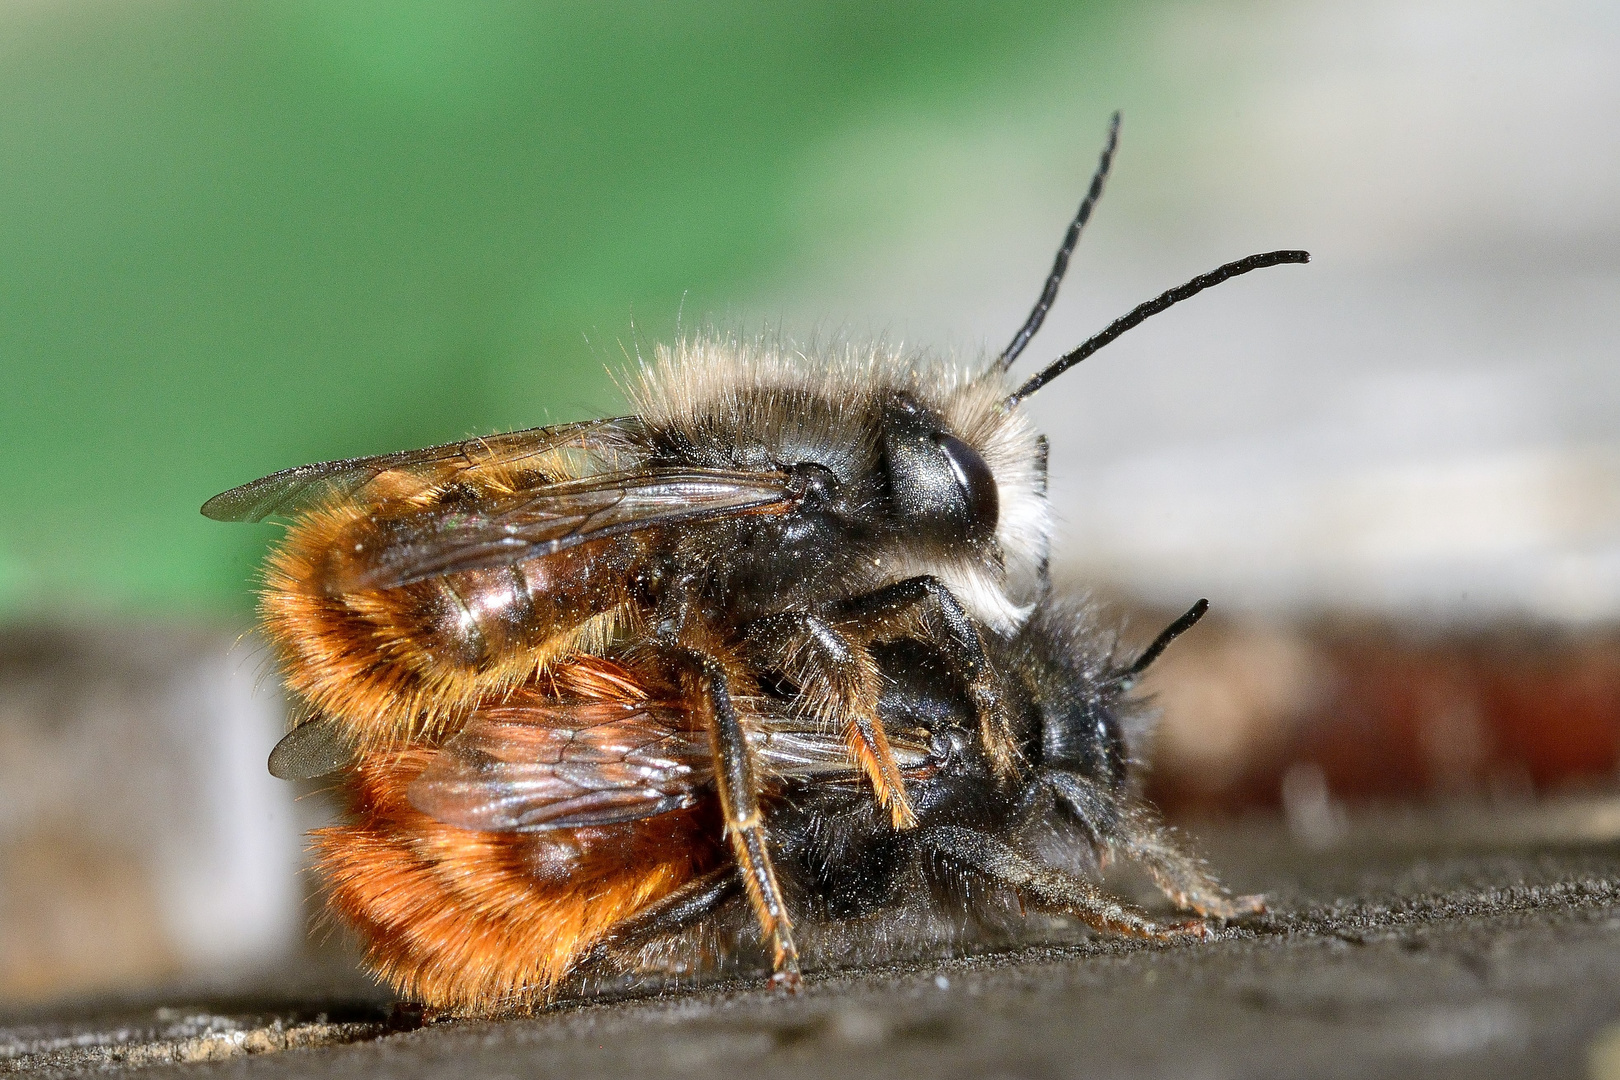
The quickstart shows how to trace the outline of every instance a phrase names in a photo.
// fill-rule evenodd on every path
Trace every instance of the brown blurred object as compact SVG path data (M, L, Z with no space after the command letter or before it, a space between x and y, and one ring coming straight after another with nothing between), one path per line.
M1567 789L1612 783L1620 757L1620 628L1542 627L1510 624L1479 628L1425 628L1389 621L1327 621L1297 625L1210 620L1170 649L1143 687L1156 695L1165 715L1152 754L1151 796L1172 816L1228 814L1256 808L1280 808L1308 832L1330 828L1333 802L1530 798Z
M77 832L46 829L0 843L0 860L8 868L0 881L0 1000L33 1000L69 990L114 988L171 977L179 972L179 958L163 927L159 900L148 874L134 856L116 849L96 848Z
M298 877L300 825L290 791L264 774L264 756L282 728L283 706L274 686L256 688L258 662L229 629L180 623L19 624L0 631L0 1005L141 986L201 972L212 975L273 960L301 940L303 915Z

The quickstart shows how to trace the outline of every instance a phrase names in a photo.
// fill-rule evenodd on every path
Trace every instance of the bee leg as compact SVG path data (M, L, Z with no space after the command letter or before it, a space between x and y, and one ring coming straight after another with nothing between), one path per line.
M845 618L864 625L869 638L881 638L887 630L898 629L921 610L931 605L940 615L937 624L931 619L924 624L923 635L941 650L948 665L964 680L974 701L986 753L997 776L1008 777L1015 773L1020 755L1011 727L1011 716L999 690L978 629L949 589L934 576L926 575L905 579L875 591L843 601L838 612ZM914 623L904 626L904 636L916 636L917 628Z
M748 896L766 940L771 943L773 954L773 984L789 991L797 990L800 980L797 951L792 934L792 925L768 850L767 835L758 796L760 791L753 752L731 698L726 671L714 657L687 651L686 658L708 712L708 726L716 768L716 778L727 835Z
M659 938L675 935L700 922L736 893L743 884L734 865L724 865L690 881L615 926L595 944L581 962L596 963L615 953L626 953L648 944Z
M1072 772L1049 770L1042 777L1062 805L1071 812L1101 849L1131 858L1146 871L1161 891L1176 905L1205 917L1227 920L1267 910L1263 896L1232 897L1199 859L1180 848L1172 831L1160 821L1151 807Z
M844 731L854 757L871 782L879 805L888 809L895 829L913 828L917 821L885 730L876 718L880 674L865 647L854 643L824 621L807 612L792 611L770 616L749 625L748 635L799 688L800 709Z
M1208 939L1214 931L1202 920L1162 923L1112 897L1087 880L1032 860L997 838L975 830L950 825L927 829L921 836L926 845L939 856L965 866L1015 891L1020 899L1036 909L1075 916L1096 930L1159 941L1185 938Z

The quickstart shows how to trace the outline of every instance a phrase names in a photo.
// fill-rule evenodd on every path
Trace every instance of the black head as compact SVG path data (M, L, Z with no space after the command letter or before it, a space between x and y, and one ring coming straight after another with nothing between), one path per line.
M1071 772L1114 788L1127 781L1130 749L1150 720L1153 711L1140 699L1129 695L1139 678L1176 638L1196 624L1208 610L1208 601L1201 599L1171 624L1128 663L1121 663L1111 636L1096 629L1089 609L1042 603L1014 642L1008 660L1025 692L1035 720L1029 730L1026 754L1046 767Z
M994 537L1000 511L1000 497L993 473L979 452L959 438L942 428L938 421L909 398L897 395L884 411L882 421L883 468L896 525L916 532L919 539L980 543Z
M1106 787L1115 787L1126 781L1128 757L1125 730L1139 706L1125 697L1126 688L1119 680L1110 636L1099 631L1087 609L1043 602L1010 645L1001 661L1017 685L1026 718L1023 734L1025 759L1042 767L1077 773Z

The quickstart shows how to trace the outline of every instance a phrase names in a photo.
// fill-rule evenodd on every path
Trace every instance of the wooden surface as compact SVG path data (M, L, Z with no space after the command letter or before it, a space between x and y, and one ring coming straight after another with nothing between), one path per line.
M1211 944L1169 948L1108 941L941 961L931 965L811 977L795 999L752 988L719 989L633 1001L565 1004L542 1016L503 1022L450 1022L416 1028L409 1013L391 1016L387 995L359 979L341 957L229 987L182 987L122 1001L82 1002L10 1016L0 1030L0 1069L141 1071L142 1076L285 1075L341 1077L502 1076L1098 1076L1109 1077L1620 1076L1620 997L1620 814L1613 799L1590 798L1506 809L1477 806L1352 818L1334 839L1305 846L1274 821L1206 830L1203 845L1237 888L1268 891L1276 912Z

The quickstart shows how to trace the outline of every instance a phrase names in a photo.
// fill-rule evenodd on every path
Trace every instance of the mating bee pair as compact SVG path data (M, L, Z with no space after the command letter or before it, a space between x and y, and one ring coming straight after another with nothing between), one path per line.
M311 712L272 755L272 772L295 778L340 771L352 816L315 837L331 907L367 939L369 964L406 995L450 1012L491 1013L541 1005L566 980L743 963L750 939L764 942L774 980L795 986L806 943L819 963L841 963L861 940L891 940L905 927L926 941L1004 918L1007 904L1072 915L1101 930L1157 937L1207 933L1202 919L1161 924L1101 892L1076 866L1123 854L1139 863L1179 907L1219 920L1259 905L1230 899L1131 792L1129 735L1143 711L1126 696L1139 672L1204 610L1201 603L1139 656L1121 660L1083 612L1049 597L1045 443L1022 406L1044 384L1149 315L1233 275L1307 256L1275 251L1224 266L1144 304L1019 386L1007 371L1043 321L1112 161L1118 117L1101 162L1033 312L1004 354L979 369L931 366L877 349L802 356L769 343L707 337L661 349L633 389L634 415L287 470L215 497L203 513L224 520L293 519L268 565L261 613L289 686Z

